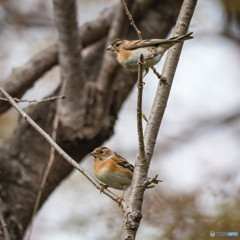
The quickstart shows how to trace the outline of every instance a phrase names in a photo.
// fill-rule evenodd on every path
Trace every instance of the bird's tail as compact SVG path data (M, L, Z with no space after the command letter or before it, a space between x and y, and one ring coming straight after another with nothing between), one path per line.
M174 43L174 42L178 43L176 42L181 42L187 40L192 39L195 37L191 36L193 33L194 32L189 32L191 33L188 33L184 35L171 38L168 40Z
M160 47L161 54L162 52L163 54L162 49L164 49L164 52L174 45L178 43L182 42L186 40L192 39L194 37L192 36L191 36L193 32L189 32L191 33L188 33L184 35L171 38L160 42L159 45L161 48Z

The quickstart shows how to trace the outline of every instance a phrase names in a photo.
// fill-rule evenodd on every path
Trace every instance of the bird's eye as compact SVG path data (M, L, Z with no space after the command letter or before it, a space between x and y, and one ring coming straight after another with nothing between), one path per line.
M120 45L120 43L118 43L114 46L119 47Z
M104 153L103 150L100 150L99 153L102 154Z

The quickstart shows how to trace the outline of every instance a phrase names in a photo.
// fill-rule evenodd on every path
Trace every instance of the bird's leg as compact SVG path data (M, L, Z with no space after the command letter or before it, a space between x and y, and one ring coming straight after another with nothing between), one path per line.
M151 59L155 57L157 55L154 54L146 57L144 57L144 60L149 59Z
M124 187L123 192L120 198L119 197L117 198L119 206L120 206L124 196L126 189L126 185L124 185Z
M106 189L107 189L108 186L105 184L101 184L100 193L101 193Z

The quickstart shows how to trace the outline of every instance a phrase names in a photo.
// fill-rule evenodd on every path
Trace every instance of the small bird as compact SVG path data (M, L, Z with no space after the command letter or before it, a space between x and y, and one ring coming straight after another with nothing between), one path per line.
M148 72L148 68L152 67L160 61L164 53L171 47L176 44L192 38L194 38L190 35L194 32L189 33L181 36L175 37L168 39L157 39L135 40L131 41L122 39L116 39L110 44L106 50L109 50L113 52L117 60L122 66L128 70L133 72L138 71L138 61L142 53L144 57L144 63L143 68Z
M131 164L125 159L110 149L106 147L99 147L95 149L94 150L91 154L95 159L94 160L94 172L96 176L100 181L104 183L101 188L100 191L101 193L105 188L110 187L121 190L123 190L123 194L122 195L119 199L119 205L123 199L126 190L131 184L132 179L134 170L134 166ZM154 180L153 183L157 184L161 180Z
M95 149L94 150L91 154L95 159L94 160L94 172L96 176L100 181L104 183L104 184L100 190L101 191L108 187L111 187L116 189L123 190L123 193L119 200L120 204L124 196L124 194L126 190L131 184L132 176L133 176L134 166L130 164L127 160L117 154L110 149L106 147L99 147Z

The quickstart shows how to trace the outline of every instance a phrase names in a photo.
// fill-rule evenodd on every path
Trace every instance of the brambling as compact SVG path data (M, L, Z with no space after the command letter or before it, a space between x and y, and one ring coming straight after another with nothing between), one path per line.
M99 147L95 149L94 150L91 154L95 159L94 160L94 172L96 176L100 181L104 183L101 188L100 191L101 193L105 188L110 187L120 190L124 190L122 195L119 199L119 205L123 199L126 190L131 184L132 179L134 170L134 166L131 164L125 159L110 149L106 147ZM154 180L153 183L157 184L161 180Z
M112 51L114 54L118 62L125 68L130 71L138 71L138 61L142 53L144 57L144 63L143 68L148 71L148 68L152 67L160 61L164 53L171 47L176 44L192 38L194 38L191 36L192 32L189 33L181 36L175 37L168 39L157 39L135 40L131 41L122 39L116 39L108 46L107 50Z
M94 172L96 176L100 181L104 183L104 184L100 190L101 191L107 187L111 187L119 190L123 190L123 193L119 200L120 204L124 196L126 189L131 185L132 175L133 177L134 166L130 164L127 160L117 154L110 149L106 147L99 147L95 149L94 150L91 154L95 159L94 160Z

